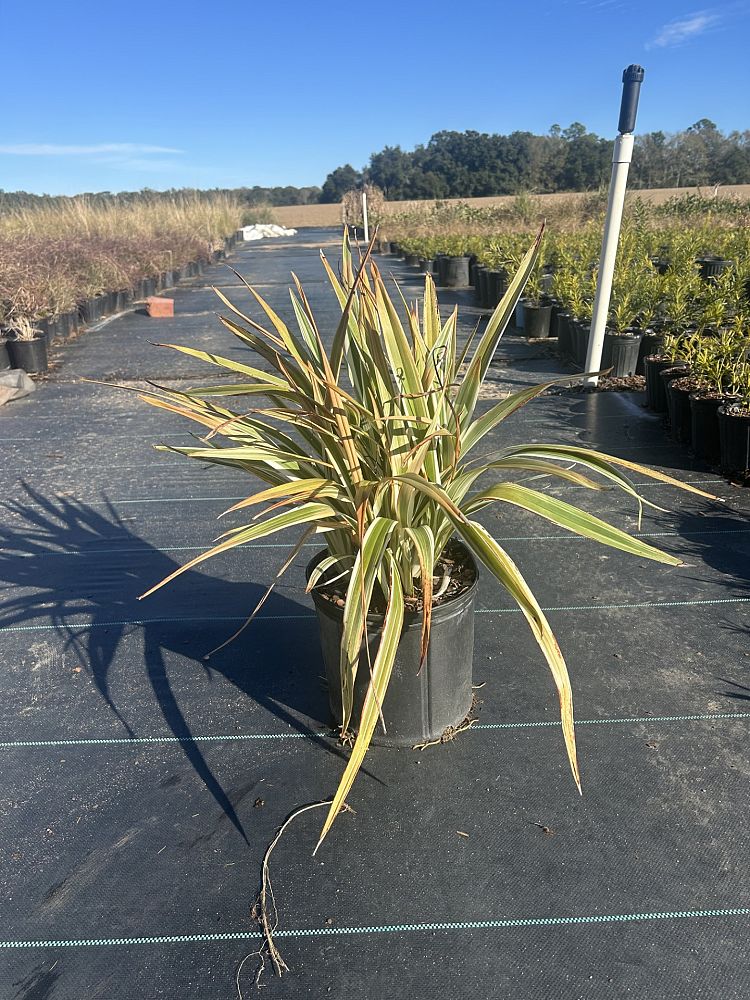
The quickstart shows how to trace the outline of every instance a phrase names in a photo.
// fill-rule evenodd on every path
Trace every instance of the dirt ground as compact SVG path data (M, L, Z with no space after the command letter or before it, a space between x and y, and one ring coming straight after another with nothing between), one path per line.
M313 205L282 206L274 208L273 212L279 224L295 228L326 227L339 225L342 220L340 204L317 204ZM714 193L714 187L703 188L667 188L632 191L628 193L628 199L639 198L657 204L663 203L675 195L694 194L710 195ZM516 196L515 195L459 199L447 199L446 203L462 203L483 207L506 204L512 202ZM731 186L720 186L717 193L724 196L731 195L741 197L750 198L750 185L735 185ZM399 201L386 203L386 210L391 213L400 212L427 204L422 201ZM580 197L573 193L553 193L533 196L543 203L555 204L568 199Z

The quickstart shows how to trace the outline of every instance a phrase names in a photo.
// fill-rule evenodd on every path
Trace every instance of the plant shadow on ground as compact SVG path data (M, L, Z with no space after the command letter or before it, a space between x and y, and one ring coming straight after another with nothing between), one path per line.
M106 515L79 501L58 497L53 500L24 485L27 500L6 502L3 507L18 523L0 526L0 580L10 587L24 588L24 593L0 601L0 628L14 628L43 620L52 624L65 643L64 650L72 650L89 666L96 688L129 737L138 735L126 716L127 708L114 703L109 675L120 641L142 620L143 663L151 690L171 733L178 739L187 758L236 830L247 839L232 802L208 766L170 681L165 654L172 653L200 662L207 685L220 674L241 692L329 753L345 758L335 743L321 737L298 717L299 713L326 726L329 721L326 695L321 683L323 669L312 611L288 598L272 594L261 613L281 619L258 624L253 640L258 653L250 660L242 637L207 661L204 656L233 633L262 595L265 589L257 584L222 581L193 570L185 572L177 593L169 594L169 586L149 600L147 607L137 598L149 587L178 568L178 563L154 546L135 535L107 501ZM188 624L147 620L191 615L237 616L238 622L201 622L199 634L184 635ZM111 566L118 553L136 549L140 555L133 568ZM70 624L70 617L88 615L88 624Z

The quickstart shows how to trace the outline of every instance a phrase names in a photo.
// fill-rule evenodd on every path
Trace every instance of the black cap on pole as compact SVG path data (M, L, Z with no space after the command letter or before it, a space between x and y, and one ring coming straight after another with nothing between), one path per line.
M618 126L619 134L634 132L641 84L644 78L644 70L641 66L633 64L627 67L623 72L623 89Z

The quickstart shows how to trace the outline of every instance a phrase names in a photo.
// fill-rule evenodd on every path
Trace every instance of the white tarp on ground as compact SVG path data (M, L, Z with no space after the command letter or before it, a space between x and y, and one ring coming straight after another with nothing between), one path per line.
M22 369L8 369L0 372L0 406L14 399L21 398L27 395L31 392L35 391L36 386L32 379Z
M246 226L238 230L238 236L245 241L253 241L271 237L292 236L297 234L297 230L293 229L288 229L278 225L272 224L257 224Z

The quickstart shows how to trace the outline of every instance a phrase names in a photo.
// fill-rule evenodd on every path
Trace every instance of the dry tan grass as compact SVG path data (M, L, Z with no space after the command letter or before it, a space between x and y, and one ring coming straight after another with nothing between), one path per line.
M321 204L275 207L274 212L279 224L295 228L332 227L342 224L342 209L340 204ZM665 188L633 191L628 192L628 200L639 198L652 204L661 204L673 197L694 194L709 196L714 194L714 188ZM466 204L479 207L512 205L517 195L445 200L445 204ZM566 202L578 200L587 196L574 193L556 193L532 196L543 205L558 206ZM400 213L413 209L422 209L434 203L429 201L397 201L385 203L385 215ZM730 196L750 199L750 185L719 186L718 194L725 197Z

